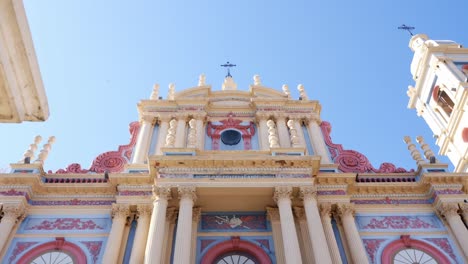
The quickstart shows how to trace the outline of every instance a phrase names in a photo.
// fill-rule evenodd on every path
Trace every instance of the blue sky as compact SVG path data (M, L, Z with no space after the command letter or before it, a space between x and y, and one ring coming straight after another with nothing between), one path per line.
M303 83L310 99L319 100L322 105L322 119L332 123L332 141L343 144L345 149L354 149L366 155L375 167L387 161L408 169L416 167L402 139L406 134L414 138L421 134L432 144L432 133L421 118L417 117L414 109L407 109L407 86L413 83L409 70L412 54L408 46L409 34L396 28L403 23L415 26L417 33L426 33L433 39L450 39L468 46L468 35L465 31L467 2L463 1L334 1L90 1L43 1L25 0L24 3L48 99L51 114L49 119L42 123L1 124L0 137L0 167L5 168L10 163L17 162L38 133L46 138L53 135L57 138L44 167L54 171L76 162L88 169L95 156L129 142L128 124L138 119L136 104L139 100L149 98L153 84L159 82L161 94L165 97L169 82L175 82L177 90L196 86L199 73L205 73L214 90L220 89L226 71L218 66L228 60L238 65L232 72L240 90L247 90L254 74L259 74L264 85L280 90L282 84L289 84L293 97L297 97L296 84ZM431 144L435 153L439 149Z

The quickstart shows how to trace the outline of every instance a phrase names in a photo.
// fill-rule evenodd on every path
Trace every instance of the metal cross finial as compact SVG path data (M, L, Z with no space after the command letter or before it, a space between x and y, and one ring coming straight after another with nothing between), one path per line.
M413 35L413 34L411 30L414 30L415 28L415 27L404 25L406 24L402 24L402 25L398 27L398 29L405 30L409 32L412 37Z
M219 66L226 67L227 69L227 73L226 77L232 77L230 73L230 68L232 67L236 67L236 65L235 64L231 64L228 60L227 63Z

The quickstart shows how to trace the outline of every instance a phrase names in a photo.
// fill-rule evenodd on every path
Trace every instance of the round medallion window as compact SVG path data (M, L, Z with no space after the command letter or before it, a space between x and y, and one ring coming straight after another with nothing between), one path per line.
M244 252L230 252L228 253L223 255L217 258L213 263L216 264L259 264L260 262L254 257Z
M40 255L34 259L29 263L33 264L73 264L74 262L71 256L61 251L50 251Z
M241 134L239 131L235 130L226 130L221 133L221 141L226 145L231 145L229 146L236 145L240 142L241 138Z
M409 249L404 249L396 253L393 259L393 263L396 264L438 264L438 263L432 256L425 252L417 249L411 248L407 248Z

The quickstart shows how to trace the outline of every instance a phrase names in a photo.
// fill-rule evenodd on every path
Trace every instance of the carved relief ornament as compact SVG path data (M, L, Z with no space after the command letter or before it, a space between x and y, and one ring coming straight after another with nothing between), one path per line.
M292 195L292 187L288 186L281 186L279 187L275 187L275 190L273 198L275 202L277 202L281 199L291 199Z
M331 218L332 212L332 204L330 203L321 203L319 207L320 209L320 214L322 218L322 219Z
M4 221L8 221L15 222L20 219L26 216L27 210L25 206L21 204L5 204L2 209L3 215L2 222Z
M305 200L308 199L316 199L317 197L317 188L314 184L314 186L300 187L300 195L301 199Z
M112 206L112 217L115 218L127 218L130 214L130 209L128 204L121 204L113 203Z
M336 208L337 210L338 215L341 217L354 216L355 212L355 208L354 204L350 203L346 203L348 204L338 204Z
M167 187L153 186L153 195L156 200L162 199L169 200L172 198L171 191L170 187Z
M458 217L458 212L459 208L457 204L455 203L444 203L440 205L438 209L441 214L442 215L446 218L454 217L454 216Z
M137 205L137 213L138 217L150 217L152 213L153 207L152 205L146 204L140 204L142 205Z
M197 198L196 192L196 188L192 186L183 186L178 188L179 198L180 199L189 199L193 201L195 201Z

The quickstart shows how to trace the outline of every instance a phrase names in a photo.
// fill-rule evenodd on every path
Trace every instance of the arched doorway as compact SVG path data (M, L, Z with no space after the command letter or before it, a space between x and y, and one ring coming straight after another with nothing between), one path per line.
M242 240L238 237L232 237L231 240L225 241L220 243L216 245L207 252L203 257L201 261L202 264L272 264L271 260L267 253L260 247L248 241Z
M29 251L18 260L17 264L45 264L52 263L75 264L87 264L86 256L82 250L76 245L72 243L65 241L64 237L60 237L53 241L37 246Z

